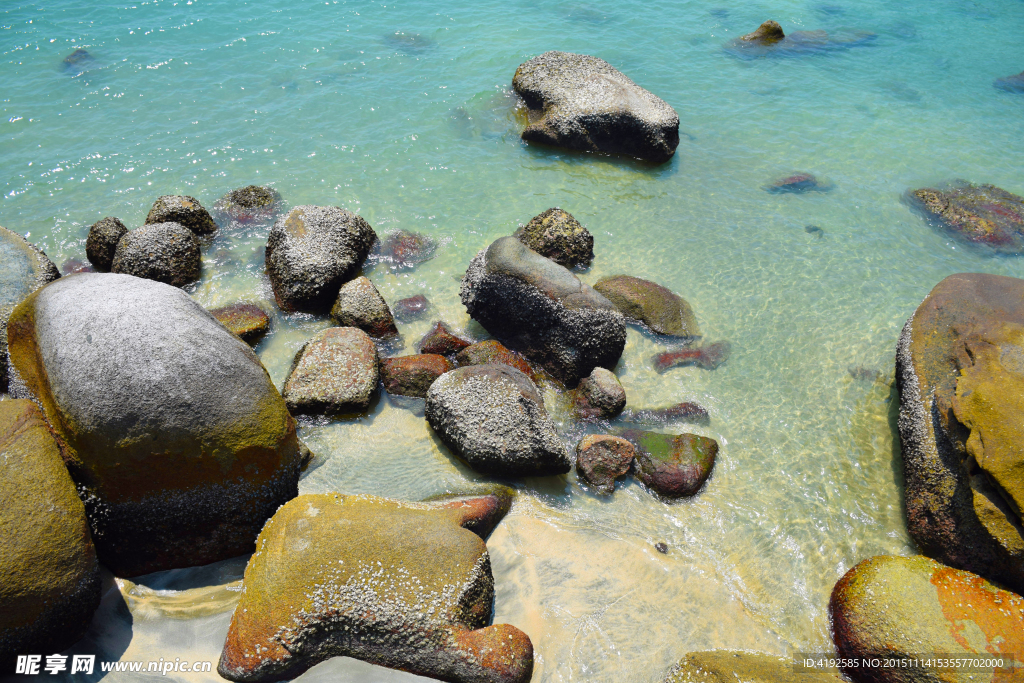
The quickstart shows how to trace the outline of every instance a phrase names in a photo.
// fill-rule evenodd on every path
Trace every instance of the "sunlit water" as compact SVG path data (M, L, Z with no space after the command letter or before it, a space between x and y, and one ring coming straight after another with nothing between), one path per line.
M1020 0L885 3L879 0L531 3L523 0L391 3L159 1L117 4L53 1L0 5L0 191L0 223L39 244L57 264L83 256L88 225L109 214L139 226L157 195L184 192L211 206L225 191L254 182L274 185L288 203L345 206L366 218L380 234L401 227L441 239L436 259L399 273L378 265L367 273L390 302L423 292L432 302L431 316L401 326L406 353L439 317L480 337L458 300L458 282L472 254L548 207L561 205L595 234L597 259L583 280L624 272L656 280L689 299L708 340L731 340L734 356L715 372L686 367L656 375L649 358L665 346L634 328L617 371L635 409L696 400L712 412L708 427L674 426L715 437L722 447L712 479L696 498L667 506L630 481L605 500L584 491L575 476L512 482L521 496L489 541L497 590L495 621L514 623L530 635L537 651L535 681L653 681L688 650L729 647L778 653L830 650L826 605L833 583L853 564L875 553L913 554L902 511L898 457L893 450L890 393L894 344L902 324L936 281L959 270L1024 275L1022 260L965 248L931 227L901 201L906 190L960 177L1024 192L1024 97L993 89L992 79L1020 72L1024 6ZM517 64L550 48L600 55L677 109L683 133L676 157L663 167L528 147L519 141L509 86ZM320 457L300 485L302 492L342 491L414 499L484 480L455 461L433 436L416 406L382 398L363 419L303 424L300 434ZM140 579L109 592L88 637L72 650L114 659L217 659L245 560ZM267 227L225 228L204 251L204 276L192 294L206 306L273 298L261 269ZM770 18L790 29L851 29L875 32L877 40L851 50L781 59L738 60L722 44ZM275 314L272 335L256 349L280 387L294 352L327 320ZM302 680L405 681L416 677L338 658L312 669ZM813 172L835 185L829 193L770 195L762 186L795 171ZM549 407L571 446L578 436L549 390ZM94 56L83 74L61 62L79 46ZM167 679L216 680L216 673Z

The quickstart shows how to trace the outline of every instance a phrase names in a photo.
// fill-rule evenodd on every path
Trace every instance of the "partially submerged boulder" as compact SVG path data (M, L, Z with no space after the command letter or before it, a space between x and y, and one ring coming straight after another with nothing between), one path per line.
M764 57L785 57L819 53L833 52L867 44L875 40L877 35L867 31L842 29L831 34L823 30L796 31L786 34L778 23L769 19L752 32L739 37L728 42L725 47L728 52L745 59Z
M787 658L760 653L714 650L687 654L675 665L662 683L734 683L739 680L748 683L842 683L845 679L835 670L795 670L793 657Z
M231 191L219 199L214 206L215 211L233 221L244 223L267 220L274 216L279 210L281 206L281 196L275 189L265 186L250 185Z
M994 87L1008 92L1019 93L1024 93L1024 71L1022 73L997 79L994 82Z
M148 223L124 235L118 243L111 266L112 272L153 280L178 287L189 284L200 278L201 259L199 242L194 233L176 222Z
M616 275L600 279L593 288L605 297L628 318L641 322L658 334L678 336L693 338L702 336L694 313L687 301L659 284L646 280L626 275Z
M476 471L497 476L544 476L568 472L571 466L566 449L558 437L544 407L543 401L534 383L522 372L504 364L488 364L460 368L442 375L430 386L427 396L425 415L432 428L453 453Z
M36 292L16 308L9 321L10 356L28 394L38 400L61 445L62 454L84 500L100 561L119 576L128 577L160 570L205 564L252 551L256 534L276 508L297 493L300 456L295 424L266 371L251 349L181 290L153 281L114 274L87 273L64 279Z
M566 268L583 267L589 266L594 257L593 247L594 243L593 235L569 213L556 207L546 210L515 231L514 236L530 249Z
M421 340L417 347L420 353L430 354L451 355L455 354L474 343L454 334L443 321L438 321L435 325Z
M936 655L944 659L968 658L982 660L998 659L1000 655L1016 657L1024 650L1024 598L999 587L972 573L948 567L923 556L907 557L878 556L861 562L846 573L834 587L829 604L833 637L839 658L857 659L861 666L843 669L853 680L865 683L869 681L916 682L920 681L1017 680L1021 674L1011 661L999 668L972 666L968 663L949 667L930 665L920 659L922 655ZM921 662L914 668L869 665L876 658L882 661L904 658Z
M1019 592L1024 591L1024 523L1020 514L1024 497L1024 459L1018 446L1024 438L1024 428L1019 419L1024 402L1024 279L975 273L950 275L936 286L904 326L896 353L896 378L900 401L899 429L905 484L905 500L909 532L924 553L948 564L1002 583Z
M438 241L428 235L400 229L387 233L376 245L370 257L373 262L384 263L392 270L406 270L433 258L438 246Z
M283 389L283 395L289 410L297 414L341 414L365 411L376 394L379 377L377 348L370 337L363 331L352 327L332 327L320 332L302 347L296 355Z
M211 314L222 324L248 344L254 344L262 338L270 328L270 318L266 311L260 306L254 303L242 302L210 310Z
M157 224L171 222L179 224L197 235L207 235L217 231L217 225L210 214L194 197L182 195L166 195L158 197L147 216L145 224Z
M448 359L441 355L433 354L418 354L409 356L382 359L380 369L382 382L386 391L391 394L425 398L430 385L439 377L455 367Z
M679 141L679 119L674 109L661 99L639 86L604 60L587 55L550 51L519 65L513 79L513 87L523 99L529 111L530 123L521 134L524 140L584 151L622 154L660 163L672 158Z
M268 238L265 257L267 271L279 306L286 311L327 312L335 301L342 284L356 276L377 237L370 225L360 216L341 208L304 205L296 207L275 223Z
M656 493L667 498L677 498L696 494L711 474L718 451L718 444L714 439L692 434L668 434L632 429L621 430L618 435L632 442L636 450L636 477Z
M90 226L86 243L86 254L89 261L97 271L106 272L111 270L112 265L117 246L123 236L128 232L128 228L116 217L107 217Z
M573 385L597 366L612 368L617 363L626 342L625 319L612 303L563 267L529 249L512 236L499 239L476 255L463 278L460 296L469 313L509 348L521 352L530 360L543 365L554 377Z
M53 653L66 649L83 636L100 601L101 581L99 568L83 504L65 467L58 448L35 404L27 400L0 401L0 577L0 664L8 673L13 672L15 656L28 653Z
M932 223L968 243L987 246L998 252L1012 254L1024 253L1024 198L988 184L976 185L959 182L944 189L930 188L915 190L909 194L910 204L924 214Z
M404 298L396 301L392 311L395 319L401 321L405 322L421 318L428 310L430 306L429 300L423 294L418 294L411 297Z
M576 408L576 414L585 419L612 419L622 412L626 404L626 394L614 373L604 368L599 367L594 369L589 376L581 380L575 394Z
M376 288L368 278L360 276L344 284L340 289L335 303L331 310L331 316L335 323L342 327L355 327L363 330L372 337L383 339L399 335L391 312L387 304Z
M364 495L347 496L335 493L302 495L279 509L260 534L258 548L246 568L240 601L233 615L217 671L228 680L258 683L294 679L314 665L334 656L346 656L440 680L488 683L527 683L532 676L533 650L528 635L508 624L489 625L494 597L493 579L485 539L504 513L497 496L446 498L427 503L411 503Z
M615 480L624 476L630 471L635 454L635 449L632 443L624 438L608 435L587 435L577 445L576 470L580 477L602 495L609 495L613 493Z
M710 423L710 417L708 412L705 408L694 402L682 402L667 407L624 411L621 416L622 421L636 424L655 425L663 425L670 422L679 421L687 421L702 424Z
M536 374L528 362L519 354L510 350L496 340L486 340L468 346L457 353L455 357L456 364L460 367L498 363L507 365L515 368L527 375L531 380L536 381Z
M731 354L731 343L727 341L720 341L695 347L689 347L678 350L672 350L659 353L652 358L654 369L659 373L663 373L672 368L679 367L695 366L707 370L714 370L727 361Z

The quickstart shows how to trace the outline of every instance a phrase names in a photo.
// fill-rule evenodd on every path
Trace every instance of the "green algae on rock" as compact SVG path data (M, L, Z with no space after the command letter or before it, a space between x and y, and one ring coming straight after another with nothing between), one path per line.
M101 583L99 568L83 504L65 467L58 447L35 404L27 400L0 400L0 577L0 664L8 674L13 671L15 654L58 652L70 646L83 636L100 601Z
M1006 654L1017 658L1024 649L1024 598L999 587L972 573L951 568L923 556L906 557L878 556L863 561L848 571L834 587L829 604L833 637L840 658L915 658L932 653L951 658L979 655L986 660ZM955 668L875 668L867 667L845 668L845 673L859 683L882 681L897 683L917 683L927 681L1020 681L1022 670L1009 667L967 672Z
M1021 515L1022 486L1018 472L1022 462L1017 447L1024 431L1015 421L1024 388L1024 337L1024 280L988 274L955 274L939 282L905 325L896 350L896 376L900 402L899 430L904 473L908 530L923 553L950 565L973 572L1019 591L1024 590L1024 530Z
M117 575L128 577L161 570L203 564L249 552L262 525L278 506L295 495L301 459L295 424L270 377L252 350L182 291L154 281L115 274L86 273L63 279L34 293L14 310L9 322L10 357L27 394L39 402L60 443L63 456L85 502L99 559Z
M843 678L836 670L808 671L795 671L792 659L758 653L716 650L690 653L681 659L671 670L662 683L735 683L739 681L746 683L843 683Z
M354 327L331 327L318 333L298 351L284 384L283 395L289 410L297 414L340 414L365 411L376 393L379 376L377 347L366 333Z
M525 225L516 230L513 236L534 251L566 268L583 267L589 266L594 257L593 247L594 241L592 234L569 213L555 206L534 217Z
M196 235L207 235L217 231L217 225L209 213L194 197L182 195L163 195L156 200L146 218L145 224L157 224L171 222L178 223L192 232Z
M944 189L928 188L911 191L908 196L911 206L918 209L937 225L945 229L959 239L968 243L987 246L998 252L1016 254L1024 253L1024 198L989 184L975 185L967 183L956 183Z
M701 337L701 332L694 313L687 301L659 284L646 280L626 275L617 275L600 279L593 288L614 304L626 317L643 323L656 333L684 337Z
M533 646L527 634L508 624L489 625L495 590L485 538L507 508L507 496L447 497L432 502L409 503L366 495L335 494L300 495L281 508L262 530L244 576L242 597L234 613L217 670L228 680L261 683L294 678L319 662L334 656L349 656L383 666L451 682L524 683L530 680L533 664Z
M439 377L455 367L446 357L436 354L419 354L408 356L382 359L380 363L381 378L386 391L391 394L425 398L430 385Z
M363 330L372 337L380 339L398 336L398 331L388 305L370 280L363 275L353 279L341 286L336 300L330 314L333 321L341 327L355 327Z
M172 222L149 223L125 234L118 242L110 268L111 272L153 280L177 287L182 287L199 279L201 268L200 245L195 234L178 223Z
M529 363L519 354L510 350L496 340L486 340L468 346L457 353L454 360L459 367L498 363L514 367L530 377L531 380L536 381L537 375Z
M677 498L696 494L711 474L719 448L716 440L693 434L669 434L633 429L626 429L617 432L619 436L628 440L635 445L637 468L634 476L656 493L667 498Z
M270 328L270 318L266 311L260 306L254 303L242 302L209 310L211 314L230 331L251 345L260 340Z

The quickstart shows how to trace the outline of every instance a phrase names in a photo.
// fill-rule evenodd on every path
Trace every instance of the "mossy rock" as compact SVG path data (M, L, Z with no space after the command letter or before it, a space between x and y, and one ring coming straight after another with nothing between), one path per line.
M230 331L249 344L254 344L266 334L270 326L270 318L266 311L258 304L242 302L209 310L211 314Z
M700 337L701 333L694 312L686 300L657 283L627 275L617 275L600 279L593 288L611 301L626 317L643 323L656 333L684 337Z
M593 247L594 243L593 235L570 214L556 207L547 210L531 219L525 226L521 226L514 234L517 239L532 250L567 268L589 266L594 257Z
M635 476L655 492L667 498L677 498L696 494L711 474L719 448L715 439L692 434L669 434L633 429L619 430L618 435L634 444L636 451L637 470Z

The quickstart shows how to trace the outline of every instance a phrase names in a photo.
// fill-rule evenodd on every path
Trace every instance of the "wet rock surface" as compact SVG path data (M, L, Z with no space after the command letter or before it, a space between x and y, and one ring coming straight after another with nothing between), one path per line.
M443 321L438 321L419 343L417 348L422 353L427 353L445 355L453 355L474 343L454 334Z
M508 624L489 625L495 590L485 538L509 508L498 496L450 497L425 503L409 503L366 495L312 494L294 499L278 511L260 534L257 551L246 568L241 601L235 609L218 667L219 674L230 680L260 682L293 679L317 663L334 656L347 656L441 680L492 683L526 683L532 676L533 648L528 635Z
M391 312L387 304L376 288L368 278L360 276L342 285L330 314L335 323L342 327L355 327L361 329L371 336L380 339L397 336L398 332Z
M213 316L233 333L249 344L253 344L260 340L267 332L270 326L270 318L266 311L257 304L243 302L209 310Z
M469 313L505 345L524 354L529 360L542 365L557 379L573 385L598 366L613 368L625 347L625 319L612 303L563 267L527 248L513 237L503 237L478 253L471 263L462 282L461 298Z
M83 505L61 457L58 447L35 404L27 400L0 401L0 530L0 577L0 664L8 674L13 672L17 654L60 652L84 636L100 601L101 587L100 572Z
M363 331L352 327L332 327L318 333L297 353L290 372L284 384L283 395L289 410L296 414L340 414L365 411L376 394L379 377L377 348L370 337Z
M620 414L626 406L626 393L614 373L604 368L599 367L594 369L589 376L580 381L575 394L576 412L579 417L586 419L610 419Z
M658 334L688 337L700 337L701 333L694 313L687 301L659 284L646 280L626 275L617 275L600 279L593 288L605 297L628 318L641 322Z
M667 498L676 498L696 494L711 474L718 451L718 444L714 439L691 434L665 434L634 429L627 429L617 433L623 438L631 442L636 450L636 477L656 493Z
M1019 93L1024 93L1024 71L1022 73L997 79L994 82L994 87L1010 92Z
M1024 280L987 274L955 274L944 279L930 293L904 327L896 351L896 378L900 401L899 430L905 482L905 500L909 531L923 553L952 566L970 571L1024 592L1024 532L1019 505L1024 499L1024 481L1019 474L1024 465L1018 446L1024 435L1018 416L1024 403Z
M334 303L342 284L357 275L377 237L370 225L358 215L340 208L305 205L293 209L275 223L268 238L266 253L266 268L279 306L286 311L327 312Z
M928 188L912 191L909 196L910 204L921 212L938 227L942 228L964 242L987 246L998 252L1013 254L1024 253L1024 198L991 185L956 184L944 189Z
M410 269L421 263L428 261L434 257L438 247L437 241L428 235L399 229L386 234L375 247L370 256L370 262L386 264L391 270L397 271Z
M458 352L455 357L456 364L460 367L499 363L515 368L528 376L531 380L536 381L536 374L531 366L521 355L510 350L496 340L486 340L471 345Z
M128 232L128 228L116 217L106 217L91 226L86 240L86 254L89 261L97 271L106 272L111 270L112 265L117 246L123 236Z
M260 361L250 349L182 291L164 284L123 275L88 273L61 280L33 294L14 311L9 322L10 358L29 394L38 400L61 445L63 456L83 498L100 560L118 576L128 577L161 570L209 563L251 551L260 527L279 505L296 495L300 461L294 421Z
M206 235L217 231L217 225L208 211L193 197L181 195L166 195L157 198L146 219L146 224L157 224L171 222L177 223L198 235Z
M266 220L278 213L281 205L281 196L275 189L265 186L250 185L233 190L222 197L215 203L214 208L215 212L229 219L243 224Z
M566 268L583 267L589 266L594 257L593 247L594 239L591 233L570 214L556 207L547 210L531 219L526 225L517 229L514 236L526 246L534 251Z
M832 183L821 180L809 173L802 172L777 179L763 188L768 192L775 194L800 194L810 192L827 192L833 189Z
M398 300L393 307L393 314L395 319L404 322L415 320L421 318L427 313L430 306L429 300L424 295L420 294Z
M525 374L504 364L489 364L459 368L443 375L430 386L427 396L425 415L432 428L453 453L476 471L499 476L540 476L567 473L571 466L566 449L556 434L536 386Z
M111 272L148 279L178 287L182 287L199 279L201 264L200 246L195 234L176 222L147 224L125 234L118 243L111 266Z
M672 422L681 421L687 421L700 424L708 424L710 420L709 413L705 408L694 402L682 402L663 408L627 410L621 414L622 421L636 424L655 425L661 425Z
M635 449L632 443L624 438L608 435L588 435L578 443L576 451L576 469L579 476L587 483L594 487L597 492L604 495L613 494L615 480L624 476L629 472L635 455Z
M672 669L663 683L733 683L738 680L747 683L840 683L845 680L837 671L794 671L793 659L757 653L715 650L690 653L681 659Z
M448 359L441 355L433 354L418 354L409 356L382 359L380 369L382 382L387 393L393 394L425 398L430 385L439 377L455 367Z
M521 64L513 77L513 86L529 109L531 122L522 133L523 140L578 150L622 154L660 163L672 158L679 141L679 118L673 108L653 94L639 86L604 60L587 55L550 51Z
M727 361L731 354L731 343L727 341L720 341L698 347L686 348L680 350L668 351L657 354L652 359L655 369L659 374L675 367L695 366L707 370L714 370Z
M833 590L829 605L833 636L839 658L917 658L922 653L942 653L942 657L952 658L979 655L985 659L1024 652L1024 598L1001 588L972 573L948 567L923 556L907 557L877 556L859 563L843 576ZM907 670L865 667L849 668L844 672L857 682L881 680L903 682L932 680L965 681L970 679L1013 680L1020 676L1008 667L985 673L956 671L923 666Z
M867 31L851 30L841 30L830 34L824 30L796 31L786 34L778 23L769 19L752 32L728 42L725 47L727 52L744 59L752 59L762 57L790 57L839 51L869 44L877 38L876 34Z

